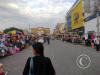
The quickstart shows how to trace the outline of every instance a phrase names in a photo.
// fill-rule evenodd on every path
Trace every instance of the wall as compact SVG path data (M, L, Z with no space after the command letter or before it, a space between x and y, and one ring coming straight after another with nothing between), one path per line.
M89 21L85 22L85 33L88 33L88 31L93 31L97 32L97 26L96 28L97 23L97 19L95 19L97 18L93 19ZM100 16L99 18L99 23L100 21ZM100 30L100 26L99 24L99 28Z

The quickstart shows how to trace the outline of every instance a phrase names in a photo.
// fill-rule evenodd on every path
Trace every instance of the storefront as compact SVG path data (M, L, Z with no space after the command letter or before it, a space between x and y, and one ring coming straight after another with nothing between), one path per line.
M82 27L72 30L72 32L77 34L82 35L84 34L84 27Z

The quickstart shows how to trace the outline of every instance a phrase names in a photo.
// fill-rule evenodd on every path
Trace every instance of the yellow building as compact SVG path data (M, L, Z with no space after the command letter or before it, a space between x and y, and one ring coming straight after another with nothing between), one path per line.
M72 8L71 13L71 17L72 25L72 29L76 29L84 26L84 21L83 8L83 3L82 5L83 0L79 0L77 4Z
M31 31L33 35L40 35L45 34L49 35L50 33L50 28L40 27L36 27L38 28L32 28Z
M70 10L69 11L66 16L66 19L67 23L66 21L67 24L69 29L68 30L75 32L84 32L84 13L83 0L77 0Z

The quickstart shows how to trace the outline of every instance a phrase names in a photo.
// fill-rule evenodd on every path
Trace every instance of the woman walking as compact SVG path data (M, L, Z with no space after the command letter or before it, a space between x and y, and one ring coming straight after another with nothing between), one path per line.
M99 37L98 35L96 39L95 37L95 39L96 51L100 51L100 42Z
M42 44L38 42L36 43L34 43L33 46L33 53L34 57L29 57L25 66L23 73L23 75L55 75L55 71L52 64L50 59L49 58L44 56L44 49L43 44Z

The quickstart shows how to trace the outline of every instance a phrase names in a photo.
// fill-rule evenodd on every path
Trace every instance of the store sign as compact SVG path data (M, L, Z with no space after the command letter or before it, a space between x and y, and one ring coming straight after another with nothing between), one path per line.
M76 29L77 28L83 27L84 21L83 11L82 0L80 0L78 4L72 9L71 14L71 23L72 21L71 25L72 29Z
M67 19L67 24L68 30L71 30L71 16L68 16Z

